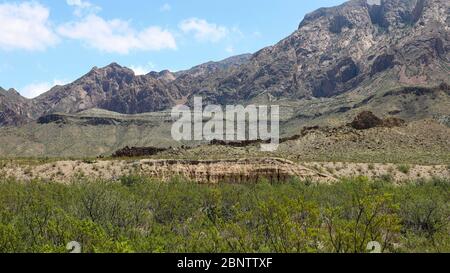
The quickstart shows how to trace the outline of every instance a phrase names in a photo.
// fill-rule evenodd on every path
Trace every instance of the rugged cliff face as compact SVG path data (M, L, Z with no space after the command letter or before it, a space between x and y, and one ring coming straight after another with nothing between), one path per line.
M189 96L195 92L199 93L203 90L210 90L216 82L248 60L251 55L247 54L230 58L220 62L211 62L197 66L189 70L173 73L167 70L159 72L152 72L146 75L136 76L132 70L114 63L102 68L94 67L91 71L74 82L64 86L57 86L33 100L28 100L22 97L15 91L0 90L0 125L19 125L53 113L76 113L94 108L103 109L124 114L135 114L161 111L180 103L186 103Z
M165 79L160 79L150 76L136 76L132 70L114 63L106 67L100 69L96 68L92 69L89 73L71 84L64 86L58 86L34 100L39 113L49 113L54 112L73 113L93 108L98 108L126 114L131 114L157 111L165 109L172 105L174 100L178 98L178 91L168 84Z
M330 97L357 89L375 83L376 85L394 83L409 85L430 85L440 81L450 81L448 67L450 60L449 16L450 2L443 0L396 0L376 1L354 0L337 7L320 9L307 15L293 34L276 45L262 50L253 55L250 61L217 85L217 100L248 99L267 92L277 97Z
M30 112L31 106L31 101L24 98L14 89L6 90L0 88L0 126L11 125L16 126L21 125L28 122L32 120L32 113Z
M446 82L450 84L450 2L446 0L353 0L336 7L319 9L307 15L294 33L274 46L265 48L252 55L243 55L230 58L221 62L210 62L185 71L174 73L167 71L153 72L143 76L136 76L130 69L113 64L101 69L95 68L87 74L69 85L56 87L31 102L17 95L1 96L0 125L16 125L54 112L73 113L93 108L99 108L126 114L152 112L166 109L178 103L189 103L194 95L202 95L205 102L223 104L240 102L244 103L263 97L278 99L333 98L342 94L359 93L366 97L379 90L387 90L402 86L434 87Z

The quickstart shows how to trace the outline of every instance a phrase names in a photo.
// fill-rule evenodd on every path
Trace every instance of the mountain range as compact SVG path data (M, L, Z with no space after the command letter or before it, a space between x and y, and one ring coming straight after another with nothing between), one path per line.
M194 96L202 96L205 103L230 104L273 103L282 105L288 114L284 122L287 131L304 124L317 122L340 123L342 118L364 108L371 108L381 115L396 115L407 120L428 117L448 118L450 114L450 0L351 0L339 6L320 9L306 15L292 34L275 45L267 47L255 53L232 57L222 61L205 63L185 71L171 72L166 70L137 76L132 70L114 63L102 68L95 67L85 75L70 84L55 87L34 99L23 98L17 91L0 89L0 127L20 127L37 121L43 117L56 114L76 115L91 110L99 109L113 113L129 115L165 111L177 104L190 104Z

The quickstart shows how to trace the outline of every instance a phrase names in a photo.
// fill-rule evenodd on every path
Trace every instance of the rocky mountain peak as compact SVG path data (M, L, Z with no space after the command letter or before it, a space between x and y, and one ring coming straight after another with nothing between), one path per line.
M400 87L431 87L444 83L450 83L448 69L450 61L450 0L352 0L336 7L322 8L306 15L296 31L278 43L252 54L239 55L221 61L202 64L187 70L174 73L167 70L136 76L132 70L114 63L102 68L94 67L90 72L71 84L56 87L32 101L32 117L36 120L40 115L57 112L72 113L94 108L99 108L125 114L131 114L164 110L179 102L187 103L196 95L200 95L210 103L226 104L252 102L261 98L299 100L314 98L334 98L342 95L355 94L368 97L374 93Z
M175 74L168 70L162 70L164 71L157 72L153 71L147 74L146 76L152 77L152 78L160 80L164 82L165 83L169 83L175 80L176 79L176 75Z
M25 101L29 100L28 99L21 96L19 92L13 88L6 90L0 87L0 95L6 97L16 100Z
M20 93L16 90L13 88L11 88L6 91L10 94L14 94L16 96L20 96L21 97Z
M387 31L397 28L403 28L408 26L412 26L418 23L424 24L427 20L446 20L448 11L448 1L442 0L352 0L336 7L326 8L322 8L306 15L304 19L299 26L300 29L312 23L315 23L321 19L326 19L329 23L328 30L333 33L340 33L345 28L350 28L357 27L366 28L367 20L359 21L368 15L371 24L378 27L383 28ZM426 18L424 14L426 10L433 10L434 18Z
M32 120L32 108L31 100L27 99L23 97L14 89L6 90L0 87L0 126L11 125L17 126L28 122Z
M115 63L111 63L111 64L102 68L93 68L85 77L104 79L104 78L113 80L117 80L118 79L122 81L131 81L132 79L135 75L134 71L126 67L120 66L119 64Z
M271 49L272 52L291 52L289 56L285 54L283 62L290 61L297 66L296 71L292 70L289 74L293 76L288 84L303 96L311 95L317 97L330 97L354 89L363 82L392 69L399 80L407 84L429 84L431 78L438 76L441 82L449 79L442 73L428 73L431 69L424 69L425 66L433 66L435 62L448 62L449 44L448 25L445 23L449 15L450 2L442 0L383 0L377 1L353 0L336 7L319 9L305 16L297 31L292 35Z

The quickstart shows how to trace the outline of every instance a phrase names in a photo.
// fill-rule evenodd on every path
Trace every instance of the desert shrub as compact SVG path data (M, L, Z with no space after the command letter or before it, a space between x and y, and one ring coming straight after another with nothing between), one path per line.
M381 243L383 250L392 249L394 241L394 234L398 233L400 229L400 220L397 214L398 209L397 205L393 202L393 195L389 193L385 193L375 188L363 181L356 184L351 183L351 187L355 190L351 198L347 199L339 206L331 206L326 208L325 215L325 222L328 230L329 244L333 252L344 253L352 252L353 253L365 251L368 243L371 241L377 241Z
M92 164L96 163L96 160L88 159L83 159L82 162L86 164Z
M129 174L131 175L126 175L119 178L119 180L121 183L123 185L128 187L133 186L140 183L142 183L146 180L141 176L136 174Z
M405 235L407 245L407 250L412 251L419 251L418 249L422 248L427 251L443 252L448 249L450 242L449 236L450 224L448 220L450 215L450 208L449 204L450 198L448 194L450 191L450 184L446 181L439 180L435 179L435 181L415 184L403 189L396 189L403 192L397 194L400 202L400 214L402 221L402 230Z
M379 176L379 180L386 182L393 182L394 180L394 178L392 174L390 173L386 173L388 174L383 174Z
M25 183L12 179L0 178L0 252L67 252L65 245L71 241L81 242L83 252L240 252L367 252L366 247L369 241L380 241L385 252L449 252L450 182L443 180L424 181L397 186L382 180L372 181L363 177L330 184L307 183L297 179L281 184L272 184L265 182L249 185L200 185L180 178L167 182L155 181L144 176L134 175L115 181L90 180L80 177L71 184L44 183L40 181Z
M411 166L409 165L401 164L403 165L398 165L397 168L398 171L405 174L409 174L410 170L411 170Z

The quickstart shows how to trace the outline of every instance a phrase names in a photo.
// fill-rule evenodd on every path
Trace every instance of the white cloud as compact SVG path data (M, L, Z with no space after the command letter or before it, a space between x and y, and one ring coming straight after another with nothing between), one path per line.
M179 28L185 33L194 33L194 36L197 40L202 41L217 42L221 40L227 36L229 32L228 28L214 24L215 23L210 23L205 20L196 18L191 18L183 21L179 24Z
M54 45L58 42L58 38L52 29L49 20L49 9L35 2L25 2L21 3L4 3L0 4L0 48L8 50L16 49L33 50L43 50L50 46Z
M231 45L225 48L225 50L226 52L231 54L234 53L234 47Z
M172 8L170 4L166 3L164 5L160 7L160 11L162 12L166 12L171 11Z
M238 38L240 39L245 37L244 33L238 28L240 27L235 26L231 28L231 31L233 34L234 35Z
M254 31L252 34L253 37L256 38L261 38L262 37L262 33L259 31Z
M106 20L96 15L91 14L76 22L70 22L63 25L58 28L58 33L62 36L69 38L83 41L88 46L105 52L112 53L127 54L132 50L141 50L146 51L168 49L176 49L176 42L174 37L170 31L162 29L157 26L152 26L140 31L133 29L128 22L120 19Z
M92 6L92 4L90 2L81 0L66 0L66 2L68 5L77 7L82 8L88 8Z
M78 16L83 16L81 15L85 14L95 13L101 10L101 8L100 7L95 5L88 1L78 0L66 0L66 3L70 6L74 7L75 9L74 14Z
M143 65L136 65L138 66L132 65L129 68L133 70L136 76L137 75L145 75L149 73L150 72L155 69L155 65L153 63L149 62L148 64L141 66Z
M45 92L49 91L52 88L57 85L64 85L68 83L70 81L62 80L54 80L53 82L49 82L33 83L26 86L20 91L21 95L27 98L34 98Z

